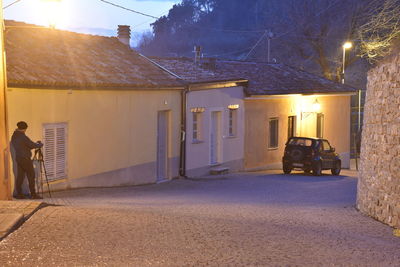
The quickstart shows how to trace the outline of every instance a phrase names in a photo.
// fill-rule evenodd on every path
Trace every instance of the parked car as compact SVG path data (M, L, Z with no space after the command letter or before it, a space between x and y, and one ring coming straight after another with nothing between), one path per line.
M335 148L331 147L329 141L325 139L302 137L291 137L287 142L285 148L284 155L282 159L283 167L283 173L288 174L295 169L300 169L307 173L313 172L313 175L320 176L323 170L331 170L332 175L339 175L341 170L341 161L339 155L335 152Z

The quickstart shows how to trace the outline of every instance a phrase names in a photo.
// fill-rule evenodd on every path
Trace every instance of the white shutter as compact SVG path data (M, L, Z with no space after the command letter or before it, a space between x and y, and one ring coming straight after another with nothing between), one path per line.
M59 123L55 124L44 124L44 160L47 173L49 180L53 180L60 179L66 177L67 173L66 168L67 164L66 160L67 136L67 123Z
M55 174L55 168L54 164L55 158L55 132L54 128L45 128L44 131L44 139L43 141L45 145L44 146L44 155L46 171L49 179L50 179L54 178Z

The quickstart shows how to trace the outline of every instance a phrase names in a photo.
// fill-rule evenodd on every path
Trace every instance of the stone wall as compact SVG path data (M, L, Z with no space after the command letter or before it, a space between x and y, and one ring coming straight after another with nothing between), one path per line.
M367 91L364 118L359 177L358 187L357 206L360 211L378 220L396 228L400 228L400 53L397 52L386 59L369 72L368 77Z

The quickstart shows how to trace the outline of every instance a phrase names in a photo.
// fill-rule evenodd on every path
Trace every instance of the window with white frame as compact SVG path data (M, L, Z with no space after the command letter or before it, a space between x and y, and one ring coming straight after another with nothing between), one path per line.
M228 135L229 137L233 137L237 135L237 115L238 109L237 107L233 108L234 107L229 107L228 113L229 111L228 122Z
M279 135L278 137L279 130L278 132L279 126L279 122L278 118L270 118L269 121L269 142L268 147L271 148L278 148L278 141Z
M43 124L43 141L44 145L43 149L44 155L44 161L48 178L50 180L55 180L65 178L67 174L67 123L53 123L49 124Z
M196 143L197 142L201 142L202 138L202 124L204 108L193 108L191 109L192 115L192 142Z

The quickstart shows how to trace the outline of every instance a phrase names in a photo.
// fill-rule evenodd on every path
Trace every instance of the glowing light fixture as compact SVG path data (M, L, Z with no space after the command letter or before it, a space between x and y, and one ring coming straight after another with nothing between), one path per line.
M343 44L343 48L345 49L349 49L352 48L352 43L350 42L346 42Z
M229 105L228 108L229 109L238 109L239 107L239 105L237 104L231 104L233 105Z
M345 74L345 67L346 49L351 49L352 47L352 43L350 42L345 42L343 45L343 58L342 75L342 84L344 84L345 80L344 76Z
M318 101L316 98L312 105L312 109L315 113L316 112L320 111L321 107L321 105Z
M62 0L41 0L41 10L43 14L47 20L50 28L55 28L58 23L59 23L60 19L62 16L62 7L61 9L62 4Z

